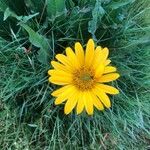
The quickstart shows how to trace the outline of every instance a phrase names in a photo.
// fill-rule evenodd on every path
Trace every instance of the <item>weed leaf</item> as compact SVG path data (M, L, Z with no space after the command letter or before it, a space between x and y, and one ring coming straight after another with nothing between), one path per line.
M94 36L95 33L97 28L98 28L98 24L101 20L101 19L105 13L105 11L101 5L101 0L97 0L94 8L92 12L92 20L89 21L88 26L88 31Z
M48 16L51 21L52 21L56 20L54 19L65 13L66 12L65 1L63 0L47 0L47 10Z
M3 17L4 22L8 17L13 17L17 19L17 20L22 22L25 23L29 20L38 15L40 13L31 14L33 15L23 16L19 16L17 15L12 11L8 8L7 8L4 13L4 19Z
M48 52L49 47L48 42L46 38L38 33L39 32L36 32L27 25L23 24L20 25L28 32L29 36L29 41L35 46L41 49L39 50L38 55L38 59L41 63L46 64L47 64L48 61L49 51Z
M118 2L112 1L111 2L110 4L109 2L109 8L113 10L116 9L117 9L126 5L134 2L136 0L119 0Z

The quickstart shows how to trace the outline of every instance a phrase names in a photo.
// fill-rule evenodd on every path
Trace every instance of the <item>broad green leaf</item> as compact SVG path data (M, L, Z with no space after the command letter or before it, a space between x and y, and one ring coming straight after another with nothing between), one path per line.
M8 8L7 8L4 13L4 19L3 17L4 22L8 17L13 17L17 19L17 20L22 22L25 23L29 20L38 15L40 13L31 14L33 15L23 16L19 16L17 15L12 11Z
M25 16L20 16L20 21L23 21L25 24L28 20L32 19L32 18L37 16L38 15L40 14L38 13L36 13L31 15ZM18 18L18 20L19 20L19 19Z
M65 1L66 0L47 0L47 13L50 20L54 21L55 19L56 18L65 13L66 12Z
M108 8L113 9L111 10L117 9L126 5L134 2L136 0L120 0L118 1L114 2L116 1L111 1L108 6Z
M105 11L101 5L101 0L96 0L96 3L94 8L92 12L92 19L93 20L89 21L88 26L88 31L94 36L95 33L98 27L98 23L102 20L101 19L105 13Z
M17 18L18 16L12 11L8 8L7 8L4 13L4 19L3 17L4 22L8 17L12 16L11 17Z
M35 46L41 49L38 51L38 58L41 63L46 64L47 64L48 60L48 56L50 55L48 42L46 38L38 33L39 32L36 32L28 26L24 24L21 24L22 27L28 32L29 36L29 41Z
M47 45L43 36L42 36L37 32L36 32L27 25L23 24L20 25L28 32L29 36L29 41L35 46L39 48L44 47L46 46L44 45Z

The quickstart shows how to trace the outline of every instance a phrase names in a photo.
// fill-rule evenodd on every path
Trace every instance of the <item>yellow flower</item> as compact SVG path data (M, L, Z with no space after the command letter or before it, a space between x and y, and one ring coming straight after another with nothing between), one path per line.
M56 105L60 104L66 101L64 109L64 114L68 114L76 107L77 114L79 114L85 109L89 115L93 114L94 105L98 110L103 110L105 105L106 109L111 107L111 103L109 98L106 94L118 94L119 92L117 89L111 86L104 84L105 83L115 80L120 76L116 71L115 67L109 65L111 61L108 58L109 51L107 47L103 48L99 46L95 48L93 39L89 39L86 48L85 53L83 48L79 42L75 43L75 52L69 47L66 48L66 55L61 54L57 54L56 59L60 62L54 61L50 61L54 69L48 71L48 74L52 77L49 77L49 82L54 84L64 86L50 94L55 97L56 97L55 104Z

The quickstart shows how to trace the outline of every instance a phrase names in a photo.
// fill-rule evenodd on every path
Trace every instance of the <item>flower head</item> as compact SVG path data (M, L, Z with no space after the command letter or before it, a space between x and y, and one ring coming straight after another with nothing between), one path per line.
M115 88L104 83L110 82L115 80L120 76L116 73L116 68L110 65L110 59L108 59L109 50L105 46L105 48L98 46L95 49L94 41L90 38L86 47L85 53L83 48L79 42L75 43L75 52L69 47L66 48L66 55L61 54L57 54L56 57L58 61L51 61L51 65L55 68L48 71L48 74L52 77L49 77L49 82L58 85L63 86L52 93L52 96L56 97L55 104L57 105L65 102L64 113L68 114L76 107L77 114L79 114L85 109L88 114L92 115L94 110L94 106L99 110L103 110L105 106L107 108L111 107L111 103L109 98L106 94L117 94L120 92Z

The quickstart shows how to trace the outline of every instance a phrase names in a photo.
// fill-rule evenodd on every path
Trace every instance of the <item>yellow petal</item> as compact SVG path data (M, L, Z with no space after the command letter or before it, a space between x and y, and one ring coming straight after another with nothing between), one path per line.
M77 114L79 114L83 111L84 107L83 94L81 91L80 94L79 99L77 103L77 109L76 107L77 111Z
M109 65L111 62L111 60L109 59L107 59L104 64L105 64L105 66Z
M54 76L49 78L49 82L53 83L54 84L60 85L64 85L72 83L72 78L70 77L61 77L60 79L60 76Z
M64 92L57 97L59 98L56 98L55 102L55 106L56 105L60 104L65 101L69 98L73 96L73 94L76 90L74 86L71 86L67 88L63 91Z
M101 46L97 46L95 52L96 54L99 50L100 52L103 48Z
M56 98L54 103L56 104L54 105L58 105L66 101L68 97L66 96L62 96L57 98Z
M85 64L87 67L91 66L93 60L94 54L94 48L95 48L93 39L89 39L89 40L86 47L85 58Z
M99 89L104 91L105 93L112 94L119 94L119 90L111 86L103 84L97 84L97 88L99 88Z
M87 91L88 92L84 92L83 99L85 107L86 110L89 115L92 115L93 113L93 100L91 94Z
M116 72L117 69L114 67L110 66L106 66L104 70L104 74L115 72Z
M97 96L105 106L105 107L110 108L111 107L111 103L109 97L102 91L98 89L100 88L95 87L93 90L93 94L94 92L96 96L97 94Z
M101 46L97 46L94 53L94 60L93 61L97 60L98 58L99 56L100 58L100 54L102 50L102 47Z
M104 63L108 57L109 53L109 51L107 47L103 48L103 50L101 52L101 62L103 62Z
M67 89L73 86L71 85L67 85L65 86L64 86L52 92L51 95L57 97L61 95L61 94L65 92L65 90L69 90Z
M78 42L76 42L75 45L75 51L76 55L81 67L83 66L84 62L84 51L82 45Z
M99 99L96 95L92 94L93 99L93 103L95 107L99 110L104 110L104 106L103 105Z
M73 109L76 105L78 100L78 98L79 94L78 96L79 92L77 90L75 93L71 93L74 95L68 99L65 105L64 112L65 114L69 114Z
M100 46L97 46L95 52L94 53L93 64L93 68L96 69L99 64L100 60L100 58L99 60L102 49Z
M118 78L119 78L120 75L117 73L110 73L112 74L108 74L101 76L98 80L98 82L102 82L100 83L104 82L108 82L116 80Z
M74 68L78 68L79 67L79 63L75 54L73 51L70 47L67 47L66 50L66 54L70 62L70 65L71 63Z
M93 68L96 69L100 64L104 64L105 65L107 57L108 57L109 52L108 48L100 49L102 48L98 46L95 51L93 62Z
M66 56L62 54L57 54L56 57L56 59L62 63L63 64L70 69L72 68L72 66L70 62Z
M69 72L73 71L62 64L58 62L54 61L51 61L51 64L55 69L64 71Z
M104 70L104 64L100 64L95 70L95 78L98 78L103 74Z
M54 77L57 76L59 76L60 79L65 77L69 77L72 78L72 74L69 73L61 70L59 70L52 69L48 71L48 74Z

